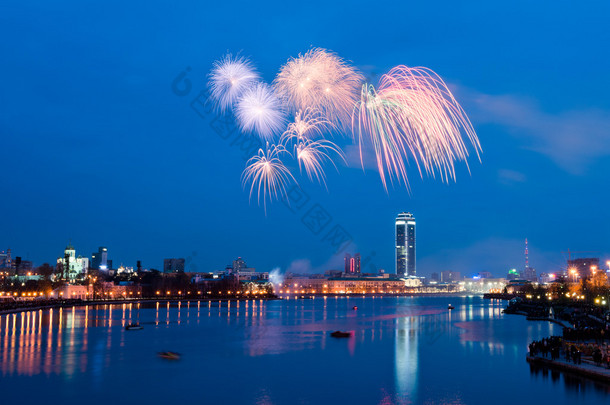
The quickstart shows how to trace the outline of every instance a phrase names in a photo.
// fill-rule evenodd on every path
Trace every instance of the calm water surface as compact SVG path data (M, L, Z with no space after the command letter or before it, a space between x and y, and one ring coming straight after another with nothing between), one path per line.
M527 322L524 317L500 314L505 303L473 297L334 298L303 300L208 302L180 304L115 305L0 315L0 403L123 404L337 404L542 404L609 403L610 390L604 386L568 375L532 370L525 360L527 345L531 340L562 333L559 326L542 322ZM180 352L183 359L174 362L157 358L156 353L164 350ZM328 333L336 330L354 331L351 339L332 339ZM124 331L124 324L138 320L145 328L140 331ZM457 308L447 311L449 302Z

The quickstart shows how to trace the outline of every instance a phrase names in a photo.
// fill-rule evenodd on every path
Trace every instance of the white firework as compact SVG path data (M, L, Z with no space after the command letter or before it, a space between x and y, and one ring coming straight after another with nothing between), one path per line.
M250 61L243 57L234 57L229 53L221 59L214 62L213 68L209 76L209 85L211 93L211 97L215 103L217 108L222 112L232 108L235 103L238 99L245 91L259 80L259 75L255 70Z
M263 139L270 139L275 135L282 132L286 125L286 115L281 101L270 86L264 83L257 83L247 89L237 102L235 109L235 115L241 130L244 132L253 132Z

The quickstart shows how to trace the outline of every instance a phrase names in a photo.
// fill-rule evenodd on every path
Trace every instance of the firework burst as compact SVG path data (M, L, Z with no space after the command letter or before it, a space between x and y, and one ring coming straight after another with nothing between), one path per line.
M290 59L280 70L274 82L277 91L286 101L293 112L310 108L318 109L330 122L343 125L347 123L358 98L358 92L363 81L363 76L353 67L337 55L321 48L315 48L298 57Z
M258 83L245 90L244 94L238 99L235 109L235 114L241 130L245 132L253 132L262 138L269 139L283 130L286 124L286 118L283 105L271 86L263 83Z
M250 199L256 188L257 192L257 201L260 206L261 196L266 212L266 204L267 200L277 199L286 197L286 186L292 181L296 182L293 176L280 159L280 155L287 152L282 145L270 145L267 141L266 150L259 149L258 153L247 161L245 170L242 175L242 180L244 187L250 182Z
M221 59L215 62L209 77L209 87L212 95L210 95L216 106L222 112L231 109L237 100L244 92L247 89L259 80L259 75L254 69L250 61L242 57L234 57L229 53Z
M377 166L383 183L387 190L386 173L392 183L394 179L408 186L406 164L409 159L415 162L420 175L438 176L444 181L455 178L455 161L466 161L469 153L462 135L465 134L479 156L480 145L473 128L465 113L441 78L429 69L399 66L382 76L378 90L369 85L363 86L360 100L357 104L352 117L352 126L358 135L361 156L366 143L372 145L377 161Z

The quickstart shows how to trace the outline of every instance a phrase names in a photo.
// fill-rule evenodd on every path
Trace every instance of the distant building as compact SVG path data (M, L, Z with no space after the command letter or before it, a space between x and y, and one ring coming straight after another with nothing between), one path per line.
M6 252L4 251L0 251L0 269L12 269L12 264L11 249L9 248Z
M92 257L91 266L92 269L106 271L112 269L112 260L108 260L108 249L105 247L99 247L98 252L92 253Z
M520 276L519 272L515 269L510 269L507 275L507 280L516 280L520 278Z
M173 273L184 272L185 266L185 259L183 258L170 258L168 259L164 259L163 272L164 273Z
M538 280L535 269L531 267L527 266L524 270L521 277L522 279L533 282L537 282Z
M233 262L232 269L234 273L238 273L243 269L247 267L245 261L240 257L236 258L238 259L233 260Z
M395 222L395 236L396 258L396 273L399 277L416 276L416 222L414 217L411 213L403 212L398 215Z
M440 281L439 274L435 272L431 274L430 280L434 282L438 282Z
M575 271L578 276L582 278L592 275L595 270L599 269L600 259L598 258L581 258L577 259L568 260L568 271L570 272Z
M486 279L491 278L493 277L491 273L489 272L480 272L475 276L481 279Z
M353 258L348 252L345 257L345 268L344 272L348 274L360 274L361 272L361 255L358 253L356 253Z
M236 274L236 275L248 273L255 273L256 269L255 268L251 268L247 266L245 261L240 257L239 257L233 261L232 266L227 266L226 268L226 272L230 274Z
M352 294L375 293L404 293L408 287L404 279L395 277L390 278L388 274L371 277L341 277L333 278L287 277L279 290L280 294L302 293L315 294ZM414 287L418 286L416 278L411 281Z
M77 256L74 247L69 243L64 252L64 257L57 258L57 263L58 267L61 267L62 273L62 278L72 281L85 276L89 267L89 259L81 256Z
M27 273L31 273L33 268L33 264L32 261L24 260L23 261L21 257L17 256L13 262L13 269L17 275L27 275Z
M556 274L552 273L541 273L539 279L541 284L548 284L553 282L557 280L557 278Z
M440 275L441 275L441 282L446 283L453 282L457 282L461 280L461 273L459 272L446 271L442 271Z

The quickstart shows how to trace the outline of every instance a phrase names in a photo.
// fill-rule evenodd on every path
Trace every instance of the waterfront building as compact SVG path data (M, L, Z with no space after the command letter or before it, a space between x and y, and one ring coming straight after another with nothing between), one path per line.
M299 277L287 277L279 288L279 294L359 294L372 293L401 293L408 292L405 280L400 278L392 277L388 274L383 275L362 277L341 277L321 278Z
M75 248L69 243L64 252L64 257L57 258L57 264L61 271L61 275L62 279L66 279L72 281L85 276L89 267L89 259L81 256L76 256Z
M395 235L396 257L396 274L401 277L414 276L416 275L416 222L412 213L404 212L398 215L395 222Z
M99 247L97 252L92 253L91 268L97 270L106 271L112 269L112 260L108 260L108 249L105 247Z
M164 259L163 272L164 273L173 273L184 272L185 266L185 259L183 258L170 258L168 259Z
M507 284L506 279L500 278L481 278L477 279L474 279L463 282L465 291L478 294L483 293L499 293L503 292L504 288Z

